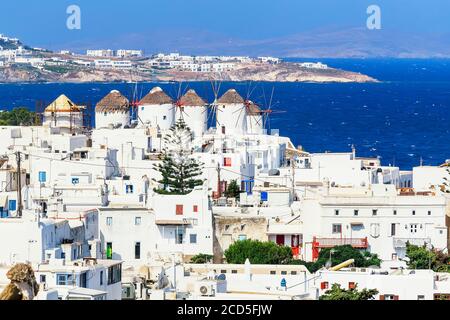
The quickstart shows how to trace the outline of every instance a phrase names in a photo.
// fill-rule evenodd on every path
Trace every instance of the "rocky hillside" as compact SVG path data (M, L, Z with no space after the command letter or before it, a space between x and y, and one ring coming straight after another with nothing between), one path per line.
M76 83L89 82L156 81L208 81L219 76L216 74L196 72L184 72L173 70L159 70L137 71L132 72L124 70L99 70L69 66L55 67L45 67L41 69L34 68L30 66L18 65L0 68L0 82L6 83L23 82L72 82ZM302 67L298 64L294 63L282 63L277 65L261 64L244 64L237 69L229 72L224 72L220 75L220 79L226 81L247 81L292 82L376 82L377 80L362 74L332 68L324 69L310 69Z

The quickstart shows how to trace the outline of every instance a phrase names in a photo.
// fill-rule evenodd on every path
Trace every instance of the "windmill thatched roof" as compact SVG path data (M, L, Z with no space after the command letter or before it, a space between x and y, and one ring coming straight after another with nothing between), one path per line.
M247 111L248 115L255 116L261 115L261 111L260 107L253 102L251 101L250 100L247 107Z
M62 94L45 109L45 112L80 112L82 108L76 105L69 98L63 94Z
M180 99L180 103L184 106L205 106L207 103L195 92L196 91L191 89Z
M241 95L234 89L229 89L217 102L220 104L242 104L245 102Z
M173 100L159 87L154 87L140 102L141 105L155 105L172 104Z
M117 90L113 90L100 101L96 106L96 112L128 112L129 110L129 100L125 97L118 91Z

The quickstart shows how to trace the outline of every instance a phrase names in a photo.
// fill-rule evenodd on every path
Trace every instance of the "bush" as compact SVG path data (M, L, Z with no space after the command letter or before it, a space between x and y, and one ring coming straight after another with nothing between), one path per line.
M0 125L5 126L30 126L34 124L35 120L35 113L28 110L28 109L22 107L20 108L14 108L13 110L0 112Z
M238 185L236 180L232 180L228 186L227 190L225 192L225 196L228 198L232 198L239 199L240 197L240 189Z
M319 300L373 300L375 295L378 294L378 290L374 289L364 289L360 291L357 290L357 287L347 290L341 288L339 284L333 284L330 290L326 291L324 295L320 296Z
M190 263L195 264L204 264L208 263L212 261L213 257L212 255L204 254L199 254L191 258Z
M227 263L234 264L244 264L247 258L249 259L252 264L289 264L292 260L292 251L290 247L277 245L273 242L263 242L256 240L244 240L242 241L238 241L232 244L225 252L225 256Z

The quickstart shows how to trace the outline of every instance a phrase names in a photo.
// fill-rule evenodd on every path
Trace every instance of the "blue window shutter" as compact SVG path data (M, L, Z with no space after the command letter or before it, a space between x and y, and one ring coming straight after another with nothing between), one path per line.
M17 201L15 200L9 200L9 211L16 211L17 203Z
M268 192L261 192L261 201L268 201Z
M46 182L46 172L42 171L40 172L39 173L39 182Z

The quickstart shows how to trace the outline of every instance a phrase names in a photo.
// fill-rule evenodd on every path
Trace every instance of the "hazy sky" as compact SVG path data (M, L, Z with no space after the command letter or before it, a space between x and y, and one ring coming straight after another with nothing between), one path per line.
M376 4L380 6L382 11L382 28L386 30L407 31L412 33L425 32L450 32L450 1L446 0L241 0L162 0L158 1L150 0L43 0L39 1L25 0L3 1L0 8L0 33L18 37L30 45L38 46L62 44L77 41L111 38L129 33L144 33L151 30L176 29L207 29L227 36L248 39L258 39L282 36L320 28L335 27L365 26L367 17L366 10L369 5ZM72 3L81 7L82 30L67 30L66 25L67 15L66 10Z

